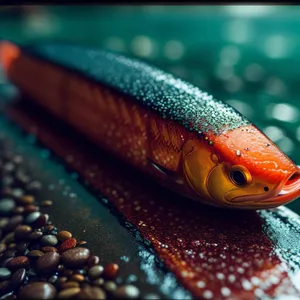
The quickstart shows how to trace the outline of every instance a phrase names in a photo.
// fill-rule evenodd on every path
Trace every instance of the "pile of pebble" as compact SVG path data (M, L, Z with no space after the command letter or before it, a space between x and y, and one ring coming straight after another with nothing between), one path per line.
M138 288L132 284L118 285L115 280L119 271L119 266L113 263L103 266L99 263L101 259L92 253L86 246L86 241L79 241L73 237L71 232L63 230L59 231L51 221L48 214L40 212L40 207L53 205L51 201L39 201L37 192L41 187L41 183L32 179L20 166L23 156L0 151L0 170L2 174L0 192L0 299L94 299L137 298L141 296Z

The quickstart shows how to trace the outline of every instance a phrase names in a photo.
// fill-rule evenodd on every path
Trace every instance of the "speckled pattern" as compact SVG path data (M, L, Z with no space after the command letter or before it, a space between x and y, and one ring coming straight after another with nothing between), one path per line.
M68 164L89 182L92 186L105 195L127 221L139 230L148 243L152 245L167 268L174 272L183 285L191 291L195 297L202 299L267 299L267 296L276 297L287 295L299 298L299 282L295 281L299 268L299 262L295 254L300 247L299 242L299 219L284 208L259 213L253 212L227 211L201 206L192 202L186 202L182 203L183 199L160 188L140 175L135 175L117 161L96 151L89 150L87 143L82 144L82 139L68 131L62 124L53 123L38 111L31 110L31 114L26 115L21 111L14 110L9 114L26 128L36 133L41 140L63 158L68 157ZM67 134L68 138L60 133L63 131ZM56 124L50 128L49 123Z
M89 78L121 92L125 95L129 96L158 113L162 117L177 121L187 129L198 132L204 133L210 131L218 134L224 131L236 128L240 126L249 124L249 121L230 106L220 101L215 100L212 96L192 85L159 69L144 63L136 59L132 59L116 53L103 51L96 49L64 44L49 44L45 43L26 47L23 51L33 54L56 64L60 65L84 75Z

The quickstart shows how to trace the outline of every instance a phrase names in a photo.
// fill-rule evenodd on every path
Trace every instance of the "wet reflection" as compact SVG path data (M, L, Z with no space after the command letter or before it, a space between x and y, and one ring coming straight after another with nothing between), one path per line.
M44 114L34 106L28 106L24 107L16 106L9 114L24 126L35 130L43 141L60 156L64 158L71 155L73 159L68 159L68 164L89 182L95 188L102 192L127 221L128 228L137 235L136 227L141 232L145 243L153 246L162 261L194 295L207 299L218 299L222 296L232 299L246 299L263 298L267 295L277 296L286 294L300 296L297 290L298 285L294 286L290 279L293 273L299 270L299 265L293 261L293 272L289 267L289 256L285 256L286 261L282 260L281 248L284 244L284 251L295 251L300 248L299 241L298 224L289 224L289 215L282 216L285 210L280 209L261 213L238 211L228 211L207 207L179 197L159 187L146 177L142 176L113 158L95 148L81 136L76 135L65 126ZM278 243L279 239L287 239L291 242Z

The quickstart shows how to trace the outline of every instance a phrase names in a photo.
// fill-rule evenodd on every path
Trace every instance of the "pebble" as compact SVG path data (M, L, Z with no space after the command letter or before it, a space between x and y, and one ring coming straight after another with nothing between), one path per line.
M24 207L22 206L16 206L13 211L14 214L22 214L24 211Z
M7 268L0 268L0 280L2 281L10 278L11 276L11 271Z
M115 289L116 291L117 285L114 281L106 281L103 285L104 289L109 292L113 292Z
M115 297L123 299L135 299L139 297L140 293L139 289L135 286L131 285L124 285L119 287L115 290L114 295Z
M71 276L70 280L73 281L80 282L84 282L85 278L83 275L79 274L75 274Z
M109 279L115 279L117 275L119 270L119 266L117 264L113 263L106 265L103 271L103 276L104 276Z
M28 205L24 207L24 214L28 214L27 215L34 212L36 212L40 209L36 206L34 205Z
M29 261L28 257L24 256L19 256L14 258L7 263L7 267L12 270L15 270L19 268L28 268L29 266Z
M46 200L41 202L41 206L46 207L48 207L52 205L54 203L50 200Z
M14 188L16 189L12 189L11 194L13 197L17 199L23 196L24 194L24 190L19 188Z
M58 253L54 252L48 252L43 255L44 256L39 257L36 263L36 268L37 273L42 274L50 274L56 271L57 268L59 264L60 259L60 255Z
M103 266L99 265L95 265L97 266L94 266L88 270L88 275L91 280L94 280L100 277L103 272L104 269Z
M8 244L14 241L14 232L11 232L9 233L3 238L1 242L4 243Z
M34 203L35 199L32 195L25 195L21 197L18 200L18 202L24 205L29 205Z
M101 299L106 299L106 296L104 290L99 287L85 286L87 287L82 288L80 292L77 296L77 299L92 299L96 300Z
M26 276L26 270L25 268L21 268L14 272L11 278L11 284L14 289L18 288L24 283Z
M55 237L57 236L51 235L43 235L45 236L41 237L40 242L42 245L49 246L55 246L58 242L57 238Z
M36 259L44 255L44 252L43 252L39 250L33 250L29 252L28 252L27 256L32 259Z
M57 238L60 242L62 242L70 238L72 238L72 234L68 231L60 231L59 233L58 231Z
M72 238L70 238L65 240L64 240L60 246L59 248L59 252L62 253L66 251L75 247L77 242L76 239Z
M31 213L26 217L25 221L27 224L31 224L37 221L37 219L41 216L41 212L36 211Z
M96 265L100 262L100 260L98 256L91 256L88 260L88 266L91 267L95 266Z
M0 229L4 228L7 224L9 221L9 219L7 218L1 218L0 221Z
M23 300L31 299L33 300L38 299L36 300L45 299L55 299L56 295L56 290L54 286L50 283L44 282L33 282L35 283L30 283L23 288L21 290L18 295L20 299L25 299Z
M32 231L32 228L30 226L26 225L18 225L16 228L14 233L15 239L20 240L27 240L28 238L28 237Z
M59 292L57 296L58 299L68 299L72 297L75 297L78 293L79 295L80 289L79 287L75 287L71 288L65 289Z
M52 252L58 252L57 248L50 246L45 246L41 248L41 251L45 252L43 253Z
M43 233L39 231L35 231L33 232L28 236L28 240L32 241L37 240L41 238L42 235L43 237Z
M79 287L79 283L74 281L70 281L66 282L61 285L61 289L66 289Z
M86 248L78 247L79 248L75 248L68 250L62 254L62 262L68 267L74 268L79 267L81 267L88 259L90 255L90 250Z
M15 207L15 201L13 199L7 198L5 198L0 200L0 214L2 215L6 215L13 211L13 210Z

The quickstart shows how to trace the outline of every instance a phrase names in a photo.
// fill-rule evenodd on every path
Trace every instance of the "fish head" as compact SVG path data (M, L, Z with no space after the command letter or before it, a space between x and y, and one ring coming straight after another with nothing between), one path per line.
M300 169L265 135L257 128L252 125L247 125L232 130L226 131L218 135L210 134L206 137L210 143L210 158L214 157L214 159L204 159L200 154L201 145L198 152L194 151L193 155L186 156L185 164L186 176L190 185L198 195L203 197L212 204L223 207L246 209L264 209L276 207L286 204L300 197ZM203 173L201 178L199 171L197 173L197 168L202 168Z

